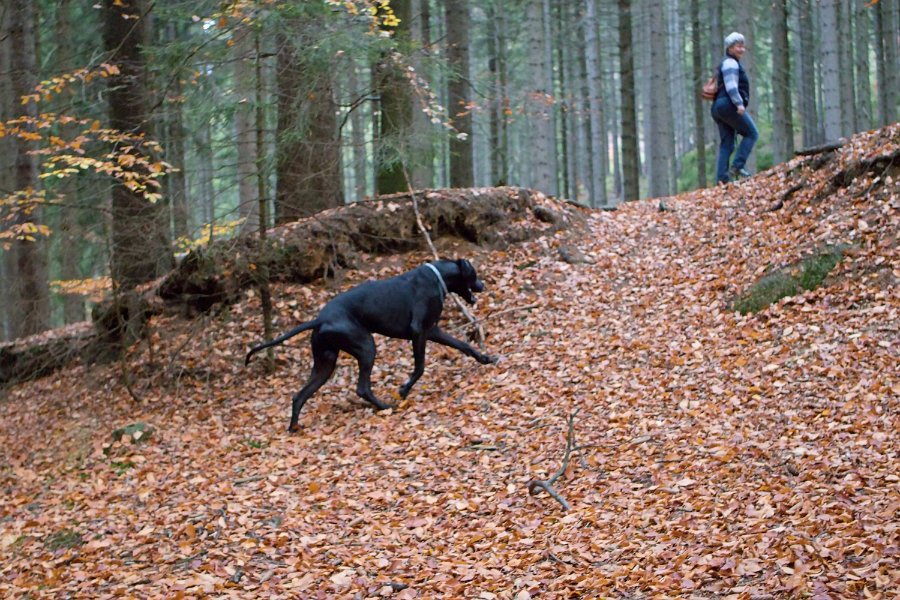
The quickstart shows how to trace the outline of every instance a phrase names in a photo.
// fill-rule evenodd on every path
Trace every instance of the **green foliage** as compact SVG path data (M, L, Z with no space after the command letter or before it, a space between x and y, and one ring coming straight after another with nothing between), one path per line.
M812 290L820 286L830 271L836 266L843 256L846 246L838 245L824 250L786 267L766 275L733 301L732 308L742 314L755 313L785 297L793 296L805 290Z
M54 533L48 536L44 544L46 548L52 551L64 549L69 549L81 546L85 543L80 534L70 529L66 529Z
M111 468L115 471L118 476L120 476L126 473L136 466L132 461L125 460L127 461L114 461L110 463Z

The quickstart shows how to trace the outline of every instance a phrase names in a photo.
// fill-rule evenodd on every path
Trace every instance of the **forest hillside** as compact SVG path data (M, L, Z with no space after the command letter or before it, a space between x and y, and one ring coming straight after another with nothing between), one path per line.
M899 326L900 124L854 137L837 150L799 157L737 184L622 205L619 210L584 212L585 230L563 230L500 249L444 240L441 254L470 258L488 287L473 310L487 333L485 348L501 360L486 366L443 348L430 345L425 375L402 403L395 393L413 368L408 343L378 338L374 391L397 408L376 414L355 399L356 364L343 356L333 379L303 408L298 434L287 434L290 399L306 379L310 363L307 333L276 349L276 370L267 374L263 359L243 366L244 352L262 339L259 294L244 289L234 303L198 317L155 316L147 340L135 345L124 364L74 365L38 380L6 387L0 403L0 588L2 597L591 598L887 598L900 587L900 426ZM368 278L390 276L430 259L417 252L369 257L368 266L327 283L279 284L274 289L279 332L310 318L335 293ZM819 286L739 313L733 302L752 302L746 293L819 270ZM466 319L448 304L445 329L459 336Z

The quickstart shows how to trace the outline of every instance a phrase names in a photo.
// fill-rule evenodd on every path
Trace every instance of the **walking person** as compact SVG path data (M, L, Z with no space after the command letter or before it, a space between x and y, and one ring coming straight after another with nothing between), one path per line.
M751 175L744 167L759 136L755 123L747 112L747 108L750 98L750 84L748 76L740 62L747 49L744 36L737 32L732 32L724 39L725 55L718 69L718 91L711 109L711 114L719 129L720 139L716 171L717 183L726 183ZM734 151L737 134L742 138L732 162L730 157Z

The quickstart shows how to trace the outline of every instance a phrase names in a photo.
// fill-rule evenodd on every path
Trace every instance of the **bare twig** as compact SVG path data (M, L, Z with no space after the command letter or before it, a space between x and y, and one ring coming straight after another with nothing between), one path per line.
M530 310L539 308L539 304L536 303L524 306L511 308L492 313L480 319L475 319L475 323L483 323L488 320L503 314L518 311ZM468 325L458 325L454 330L459 330L464 328Z
M569 510L572 508L565 499L553 488L553 483L566 472L573 453L578 452L594 445L579 446L575 444L574 433L574 424L575 418L580 411L580 407L568 416L568 426L566 440L566 447L561 467L553 476L546 480L535 479L530 481L527 486L530 495L535 495L538 488L543 489L563 506L564 510Z

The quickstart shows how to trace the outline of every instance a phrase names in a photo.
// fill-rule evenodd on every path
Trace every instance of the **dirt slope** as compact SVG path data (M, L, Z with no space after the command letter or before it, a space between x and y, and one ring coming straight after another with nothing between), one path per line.
M343 359L333 380L303 409L300 435L287 435L290 396L300 387L310 364L305 334L278 351L277 372L241 365L245 349L260 338L259 303L251 293L225 313L190 321L156 318L152 340L136 348L126 369L131 393L124 387L121 367L75 368L6 391L0 414L0 595L7 597L552 598L837 598L890 597L900 586L900 412L898 360L900 173L888 158L900 150L900 126L857 137L832 156L799 159L736 185L669 198L630 204L615 212L591 214L587 239L542 238L502 251L481 251L472 245L444 246L445 254L471 257L489 285L474 312L485 320L488 350L503 356L498 366L482 366L456 353L431 347L426 374L399 408L379 415L354 403L355 365ZM853 246L823 286L746 317L730 311L727 303L768 269L791 263L824 244ZM337 289L316 285L278 288L279 330L310 317ZM381 339L374 378L376 394L389 399L412 369L408 344ZM583 447L554 486L572 507L569 512L544 492L529 496L528 481L551 476L560 466L566 443L566 418L576 410L574 442ZM427 259L422 253L372 260L370 271L349 273L339 287L402 271ZM112 441L112 429L139 421L156 428L137 441ZM588 260L574 264L561 260L561 247ZM448 330L462 322L456 310L448 310Z

